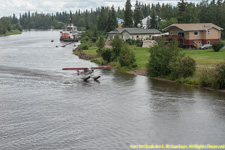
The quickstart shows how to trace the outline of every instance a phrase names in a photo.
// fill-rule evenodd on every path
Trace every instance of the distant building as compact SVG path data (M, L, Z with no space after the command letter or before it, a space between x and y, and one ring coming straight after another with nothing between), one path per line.
M151 29L135 28L116 28L116 30L108 32L107 35L108 36L107 39L109 40L113 40L116 35L118 35L121 39L125 40L129 39L138 40L138 39L140 40L151 39L151 36L155 34L160 34L161 32L159 30L155 29Z
M124 20L119 18L116 18L118 24L118 28L122 28L123 24L124 24Z
M145 17L145 18L141 20L142 24L142 28L144 29L148 29L147 28L148 24L147 26L148 22L147 24L148 20L150 21L151 17L149 16ZM141 25L140 24L140 26L141 26Z
M170 34L165 36L167 40L167 41L171 41L173 38L177 38L179 42L179 46L182 47L190 47L199 48L201 45L206 44L210 44L215 41L220 41L221 39L221 30L223 30L224 29L212 23L191 23L187 24L173 24L163 29L164 31L168 31L169 33Z

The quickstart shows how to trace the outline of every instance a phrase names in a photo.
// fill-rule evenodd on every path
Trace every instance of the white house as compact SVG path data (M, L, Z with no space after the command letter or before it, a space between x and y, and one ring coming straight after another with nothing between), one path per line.
M142 27L145 29L147 29L147 23L149 19L149 22L151 18L152 17L149 16L145 17L145 18L141 20L142 24Z
M159 30L155 29L151 29L135 28L116 28L116 30L108 32L107 35L108 36L107 39L109 40L113 40L116 35L118 35L121 39L125 40L129 39L138 40L138 39L140 40L151 39L151 36L155 34L160 34L161 32Z

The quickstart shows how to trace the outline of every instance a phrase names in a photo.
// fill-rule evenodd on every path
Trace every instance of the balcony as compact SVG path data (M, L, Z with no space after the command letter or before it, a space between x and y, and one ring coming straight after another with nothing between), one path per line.
M185 38L181 35L165 35L163 36L167 39L165 40L169 40L169 41L175 38L176 39L181 40L185 40Z

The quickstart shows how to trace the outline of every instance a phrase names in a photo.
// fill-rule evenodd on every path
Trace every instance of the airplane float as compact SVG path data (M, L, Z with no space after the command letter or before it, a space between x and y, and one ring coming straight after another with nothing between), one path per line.
M83 75L84 76L80 79L84 79L82 80L86 81L91 78L95 79L93 80L97 80L102 76L94 76L93 74L95 69L103 69L112 68L109 66L101 66L99 67L89 67L91 68L86 67L74 68L62 68L62 70L77 70L77 74L79 75ZM83 71L80 71L81 70Z

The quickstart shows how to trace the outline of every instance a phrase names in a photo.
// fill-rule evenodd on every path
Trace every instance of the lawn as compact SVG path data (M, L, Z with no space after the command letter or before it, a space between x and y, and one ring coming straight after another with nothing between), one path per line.
M148 62L150 54L149 49L150 48L146 48L131 46L131 48L133 51L135 55L136 60L138 67L136 68L141 69L145 68L147 62Z
M196 60L197 65L200 66L214 66L218 63L223 62L225 59L225 49L221 49L219 52L215 52L211 49L207 50L187 50L186 49L182 50L183 54L184 52L186 56L189 56Z
M215 52L211 49L207 50L198 50L182 49L182 52L187 56L189 56L196 60L197 65L198 67L207 66L212 67L216 65L216 64L224 61L225 59L225 49L221 49L219 52ZM135 54L136 61L138 66L136 69L141 69L145 68L147 62L148 62L150 54L149 52L149 48L145 48L133 46L130 46L130 50L131 48ZM89 49L84 51L86 54L97 55L96 53L97 47L89 47Z
M87 54L93 55L97 55L96 50L99 48L95 47L89 47L88 50L84 50L84 53Z

